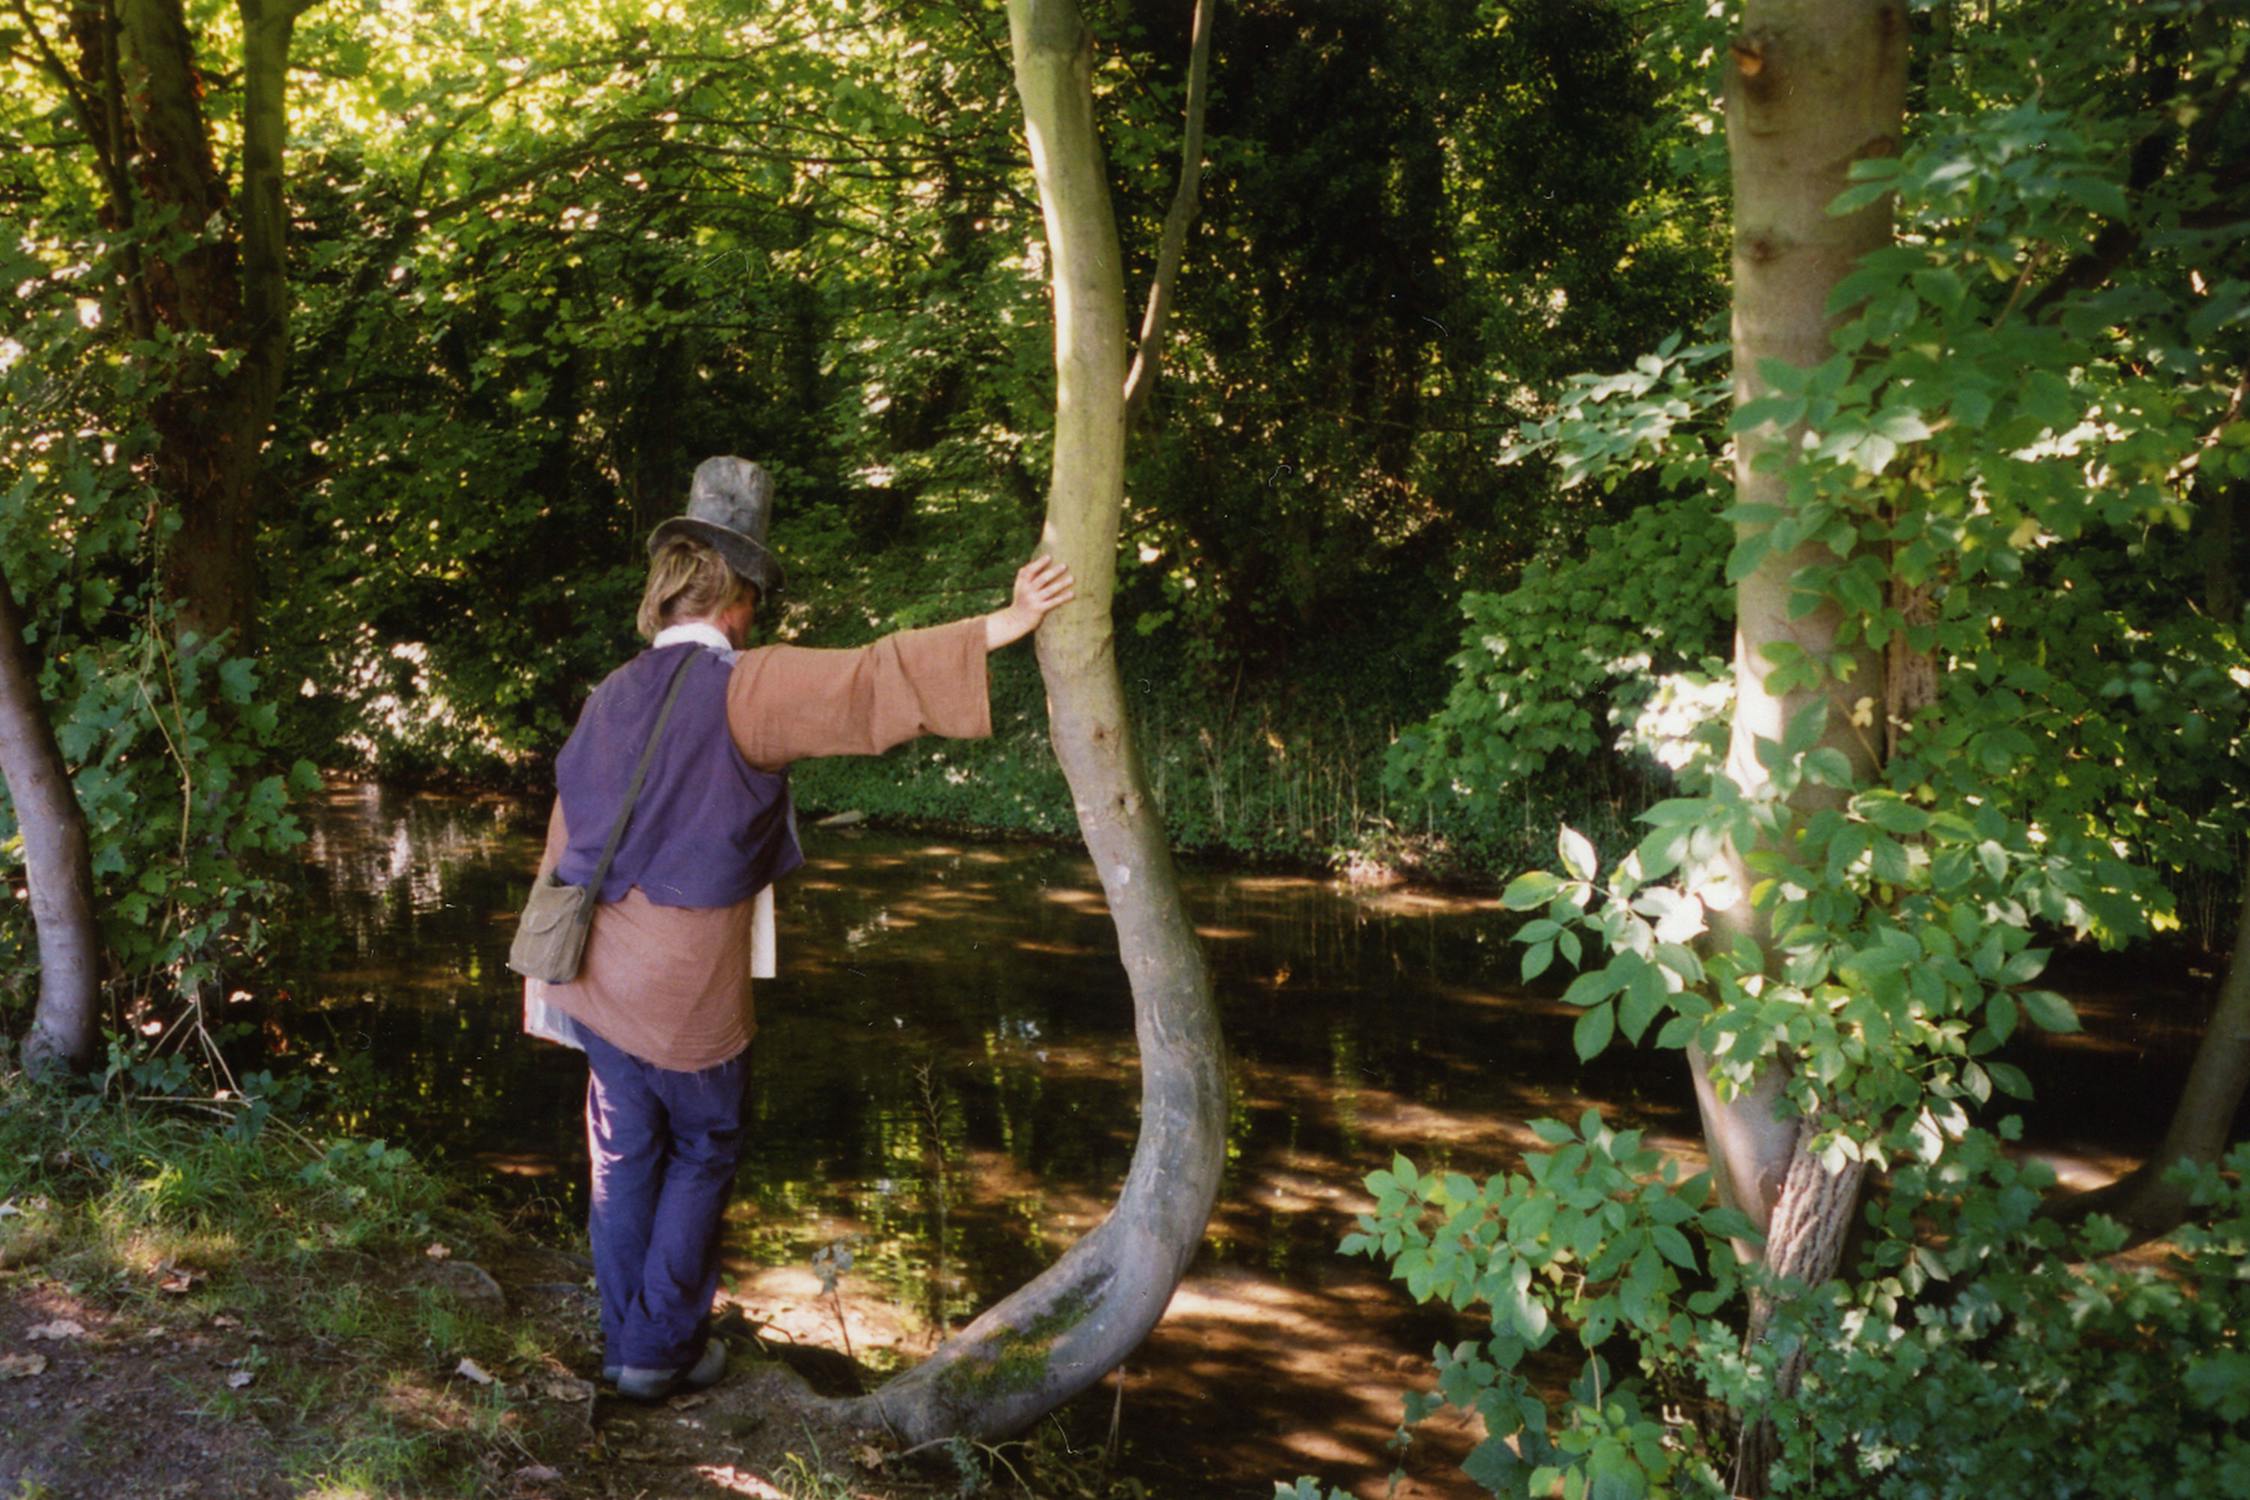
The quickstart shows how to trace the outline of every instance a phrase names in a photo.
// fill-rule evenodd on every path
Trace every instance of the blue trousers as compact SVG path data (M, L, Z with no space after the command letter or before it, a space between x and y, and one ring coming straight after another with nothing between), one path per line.
M718 1252L721 1227L741 1149L748 1054L694 1073L664 1069L618 1049L581 1024L574 1027L589 1060L587 1119L591 1172L590 1230L605 1351L603 1365L675 1370L694 1363L708 1337L712 1304L718 1285Z

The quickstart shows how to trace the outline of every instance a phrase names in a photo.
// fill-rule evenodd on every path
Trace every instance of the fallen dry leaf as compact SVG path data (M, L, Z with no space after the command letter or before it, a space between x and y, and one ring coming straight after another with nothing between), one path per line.
M425 1256L434 1261L442 1261L448 1259L453 1253L450 1247L440 1242L432 1242L424 1251Z
M159 1289L163 1292L176 1295L189 1293L197 1282L205 1279L203 1273L183 1268L159 1267L162 1278L159 1283Z
M495 1377L485 1370L471 1358L463 1356L453 1373L480 1385L491 1385L495 1383Z
M521 1467L511 1474L511 1478L520 1483L550 1483L560 1480L563 1476L559 1470L545 1465L533 1464Z
M706 1465L697 1467L698 1475L729 1493L751 1497L755 1500L786 1500L785 1493L755 1474L733 1466Z
M230 1389L239 1390L251 1385L256 1378L255 1373L249 1370L237 1370L227 1376L226 1384Z
M33 1326L27 1330L26 1336L30 1341L78 1339L86 1337L88 1331L75 1320L63 1319Z
M0 1355L0 1380L23 1378L39 1375L48 1368L48 1360L44 1354Z
M573 1404L591 1400L597 1394L593 1383L571 1377L550 1377L541 1381L538 1386L539 1392L551 1400Z
M211 1326L220 1329L240 1328L241 1320L233 1316L225 1314L217 1314L211 1320Z

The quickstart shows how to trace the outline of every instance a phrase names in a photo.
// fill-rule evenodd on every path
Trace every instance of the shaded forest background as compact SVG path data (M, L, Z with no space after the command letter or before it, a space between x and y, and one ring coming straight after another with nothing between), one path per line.
M1488 1309L1490 1337L1438 1355L1436 1396L1486 1423L1469 1474L1496 1493L1841 1486L1909 1455L1983 1495L2071 1449L2111 1487L2213 1494L2250 1449L2241 1265L2250 929L2236 941L2163 1147L2111 1189L2069 1198L2009 1151L2032 1078L2002 1057L2019 1028L2077 1030L2069 996L2033 986L2062 944L2223 943L2242 917L2250 703L2238 513L2250 469L2250 25L2207 0L1703 6L1246 0L1219 23L1202 184L1154 395L1131 449L1114 626L1154 790L1178 846L1242 857L1510 881L1524 985L1563 963L1581 1065L1622 1042L1686 1053L1715 1169L1685 1180L1631 1129L1535 1120L1524 1175L1378 1170L1351 1249L1388 1261L1414 1297ZM537 791L588 687L627 654L646 537L709 454L754 457L780 481L775 542L793 577L768 637L837 646L990 608L1048 512L1055 314L1002 11L977 3L415 5L396 0L12 0L0 24L0 288L0 645L0 704L52 722L69 807L84 814L113 1081L178 1093L187 1063L135 1052L130 1033L201 1036L201 1005L257 971L300 796L328 771ZM1073 828L1031 660L995 662L996 738L804 770L804 805L1042 835ZM1189 47L1185 5L1092 4L1094 97L1131 288L1148 285L1173 185ZM36 891L0 910L9 1002L29 1009ZM1566 1399L1518 1367L1560 1336L1586 1356ZM2178 1232L2168 1281L2111 1266L2129 1238ZM2010 1401L2018 1450L1991 1443L1985 1397ZM229 1095L254 1139L273 1080ZM63 819L25 812L13 849Z
M998 12L971 5L578 8L313 6L298 19L288 65L288 368L254 477L254 563L225 653L259 662L215 687L283 757L397 777L538 788L588 686L626 654L646 532L680 505L693 463L720 451L756 457L781 480L776 537L792 586L766 637L841 645L990 606L1039 525L1053 396L1042 244ZM1118 628L1158 791L1182 845L1319 862L1362 858L1487 871L1551 837L1552 806L1479 807L1381 775L1388 742L1443 699L1463 587L1489 588L1631 509L1645 492L1557 493L1543 464L1498 468L1499 446L1567 371L1615 366L1722 305L1723 208L1709 134L1636 27L1612 7L1538 0L1497 23L1470 6L1276 3L1232 9L1219 29L1202 213L1190 236L1159 389L1132 456ZM156 330L121 344L102 269L121 231L67 104L19 29L7 190L28 234L5 250L25 327L4 376L17 474L0 520L16 583L40 612L50 654L84 757L147 666L101 653L145 633L167 520L144 483L162 438L143 398L173 360L226 360L248 337ZM1028 660L997 665L997 741L806 769L803 802L1047 834L1072 828ZM1143 285L1175 171L1188 22L1184 7L1116 4L1091 17L1129 285ZM190 8L219 179L240 168L236 11ZM1597 753L1553 782L1612 795L1634 770ZM1606 749L1598 704L1578 704L1586 749ZM1680 658L1725 652L1719 615Z

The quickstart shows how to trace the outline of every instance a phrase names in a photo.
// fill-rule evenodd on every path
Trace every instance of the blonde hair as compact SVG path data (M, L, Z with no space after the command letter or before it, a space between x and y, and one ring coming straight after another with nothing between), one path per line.
M652 557L648 578L636 616L636 627L642 638L651 639L663 628L678 619L706 618L719 614L746 596L756 597L757 589L733 570L715 549L697 540L676 537L666 542Z

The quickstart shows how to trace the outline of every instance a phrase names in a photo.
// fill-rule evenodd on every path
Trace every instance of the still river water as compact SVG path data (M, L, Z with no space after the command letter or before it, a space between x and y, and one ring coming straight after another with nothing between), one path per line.
M1584 1069L1570 1051L1571 1010L1521 990L1496 901L1454 894L1357 890L1318 878L1188 869L1186 891L1214 969L1234 1078L1224 1186L1201 1253L1165 1321L1126 1367L1121 1409L1126 1468L1164 1495L1270 1495L1272 1480L1309 1472L1380 1495L1401 1388L1420 1383L1431 1345L1474 1329L1417 1308L1370 1263L1334 1253L1366 1199L1358 1181L1397 1152L1479 1174L1510 1165L1531 1138L1522 1122L1596 1106L1696 1161L1693 1103L1676 1058L1618 1049ZM790 1337L841 1348L840 1311L861 1360L914 1360L938 1335L1031 1275L1106 1211L1132 1150L1139 1089L1129 1001L1098 883L1078 852L892 833L807 828L808 866L783 888L780 978L759 985L750 1138L728 1237L733 1294ZM513 799L405 794L361 783L335 787L310 821L301 958L286 1031L330 1060L362 1058L384 1079L383 1106L353 1127L480 1166L498 1182L576 1215L583 1200L582 1062L516 1034L518 988L503 958L544 828L544 810ZM2070 1179L2097 1180L2152 1143L2194 1035L2188 1003L2157 993L2116 994L2096 973L2080 991L2089 1034L2027 1058L2044 1097L2029 1134ZM1455 1463L1473 1436L1443 1416L1418 1441L1402 1496L1463 1493ZM840 1242L854 1254L839 1307L820 1297L811 1257ZM1082 1400L1075 1426L1098 1441L1120 1399L1115 1379Z

